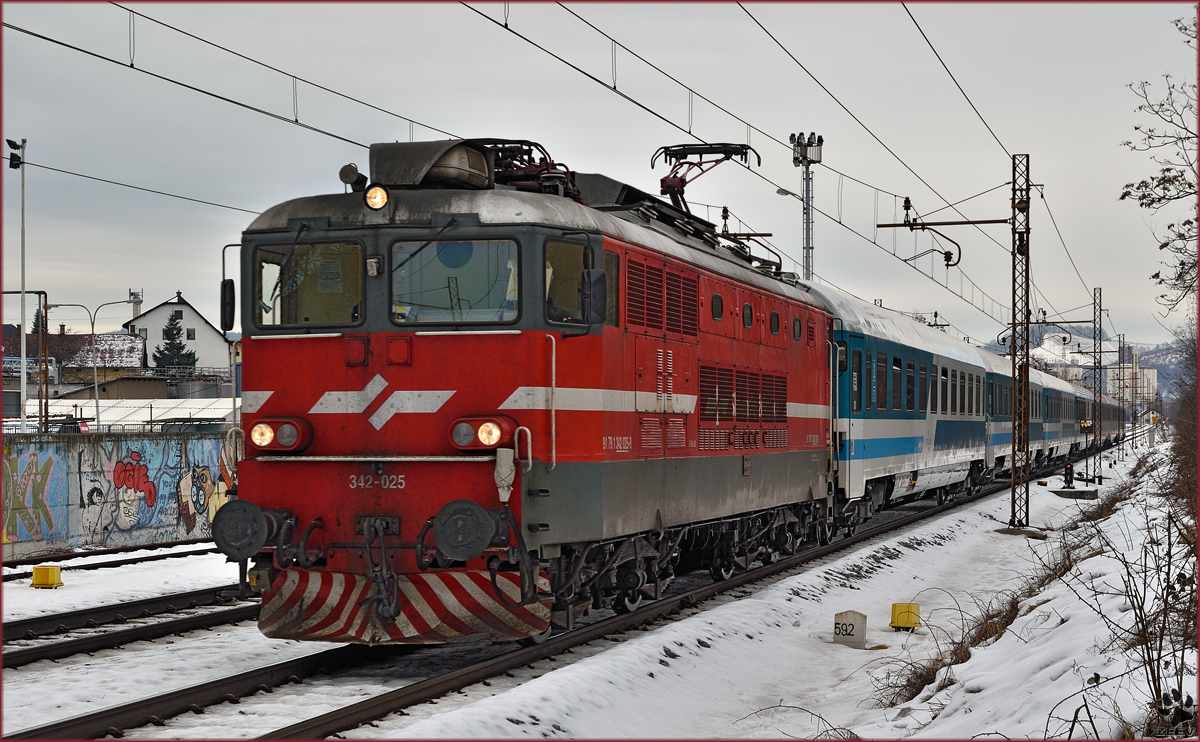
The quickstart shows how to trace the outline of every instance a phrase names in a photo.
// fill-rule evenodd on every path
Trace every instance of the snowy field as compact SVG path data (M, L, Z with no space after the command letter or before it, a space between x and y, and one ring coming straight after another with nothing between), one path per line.
M651 628L600 641L440 699L345 734L349 737L759 737L810 736L835 729L875 738L910 736L958 738L997 733L1012 738L1066 735L1065 725L1047 721L1052 713L1069 721L1089 677L1098 672L1128 716L1143 702L1117 679L1125 664L1100 650L1108 632L1097 616L1060 582L1022 604L1019 618L999 640L974 650L940 692L928 691L900 708L881 709L872 697L881 678L904 662L928 658L958 630L963 616L1032 573L1085 503L1061 498L1048 491L1062 484L1057 476L1046 486L1031 486L1031 525L1047 539L1000 534L1009 516L1009 496L998 494L892 536L874 539L851 554L824 558L761 587L743 589ZM52 663L40 662L4 673L4 732L9 732L322 649L327 646L265 639L248 623L203 633L203 640L161 640ZM376 677L345 684L326 677L177 718L164 728L141 728L134 736L214 738L251 737L420 678ZM70 575L67 586L50 592L12 583L4 584L5 619L236 581L236 568L218 555ZM852 649L833 642L833 615L847 609L867 614L867 650ZM1142 514L1135 498L1101 526L1120 537L1138 538ZM888 628L892 603L919 602L923 626L910 634ZM1100 580L1114 574L1112 561L1094 557L1079 567ZM1134 461L1132 456L1106 471L1105 490L1117 486ZM1097 712L1100 736L1114 736L1103 715ZM1106 607L1119 613L1120 599Z

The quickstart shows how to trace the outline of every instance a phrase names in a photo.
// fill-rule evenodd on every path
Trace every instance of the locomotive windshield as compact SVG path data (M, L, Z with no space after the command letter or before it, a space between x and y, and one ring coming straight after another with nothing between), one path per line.
M291 326L351 325L361 323L362 279L362 247L356 244L334 243L263 246L255 251L255 321L260 327Z
M393 322L407 324L419 323L454 324L507 322L515 320L518 314L518 259L516 243L510 240L432 240L396 242L391 247L391 318Z

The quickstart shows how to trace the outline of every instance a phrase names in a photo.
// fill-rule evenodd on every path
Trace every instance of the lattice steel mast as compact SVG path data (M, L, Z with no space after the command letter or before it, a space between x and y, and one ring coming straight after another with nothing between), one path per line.
M1029 525L1029 326L1031 318L1030 306L1029 217L1029 197L1030 189L1029 154L1012 156L1012 328L1010 339L1014 404L1013 408L1010 480L1012 491L1010 527L1023 528Z

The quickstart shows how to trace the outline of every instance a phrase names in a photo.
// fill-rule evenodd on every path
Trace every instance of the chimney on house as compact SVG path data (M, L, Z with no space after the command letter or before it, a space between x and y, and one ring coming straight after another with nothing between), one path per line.
M65 323L60 323L59 334L61 335L65 335Z
M129 288L129 301L132 305L133 318L135 318L141 314L141 310L143 291L136 292Z

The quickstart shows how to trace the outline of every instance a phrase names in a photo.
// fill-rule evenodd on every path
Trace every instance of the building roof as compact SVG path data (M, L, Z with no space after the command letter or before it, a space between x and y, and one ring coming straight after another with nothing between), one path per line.
M219 398L143 399L99 399L100 419L103 424L141 424L155 422L189 420L197 422L230 421L233 405L229 397ZM89 419L94 416L95 402L91 399L50 399L49 404L49 416L54 417L79 417ZM27 414L36 417L38 411L36 398L27 401ZM240 408L240 398L236 401Z
M146 340L139 335L125 334L98 334L94 337L95 343L95 354L90 336L86 340L71 357L61 359L65 366L75 368L142 368L145 352Z
M223 336L223 333L204 317L204 315L186 300L182 296L181 292L176 291L176 296L163 302L136 316L130 320L123 323L121 326L127 330L132 325L140 325L139 320L143 317L166 305L185 305L192 309L215 333Z

